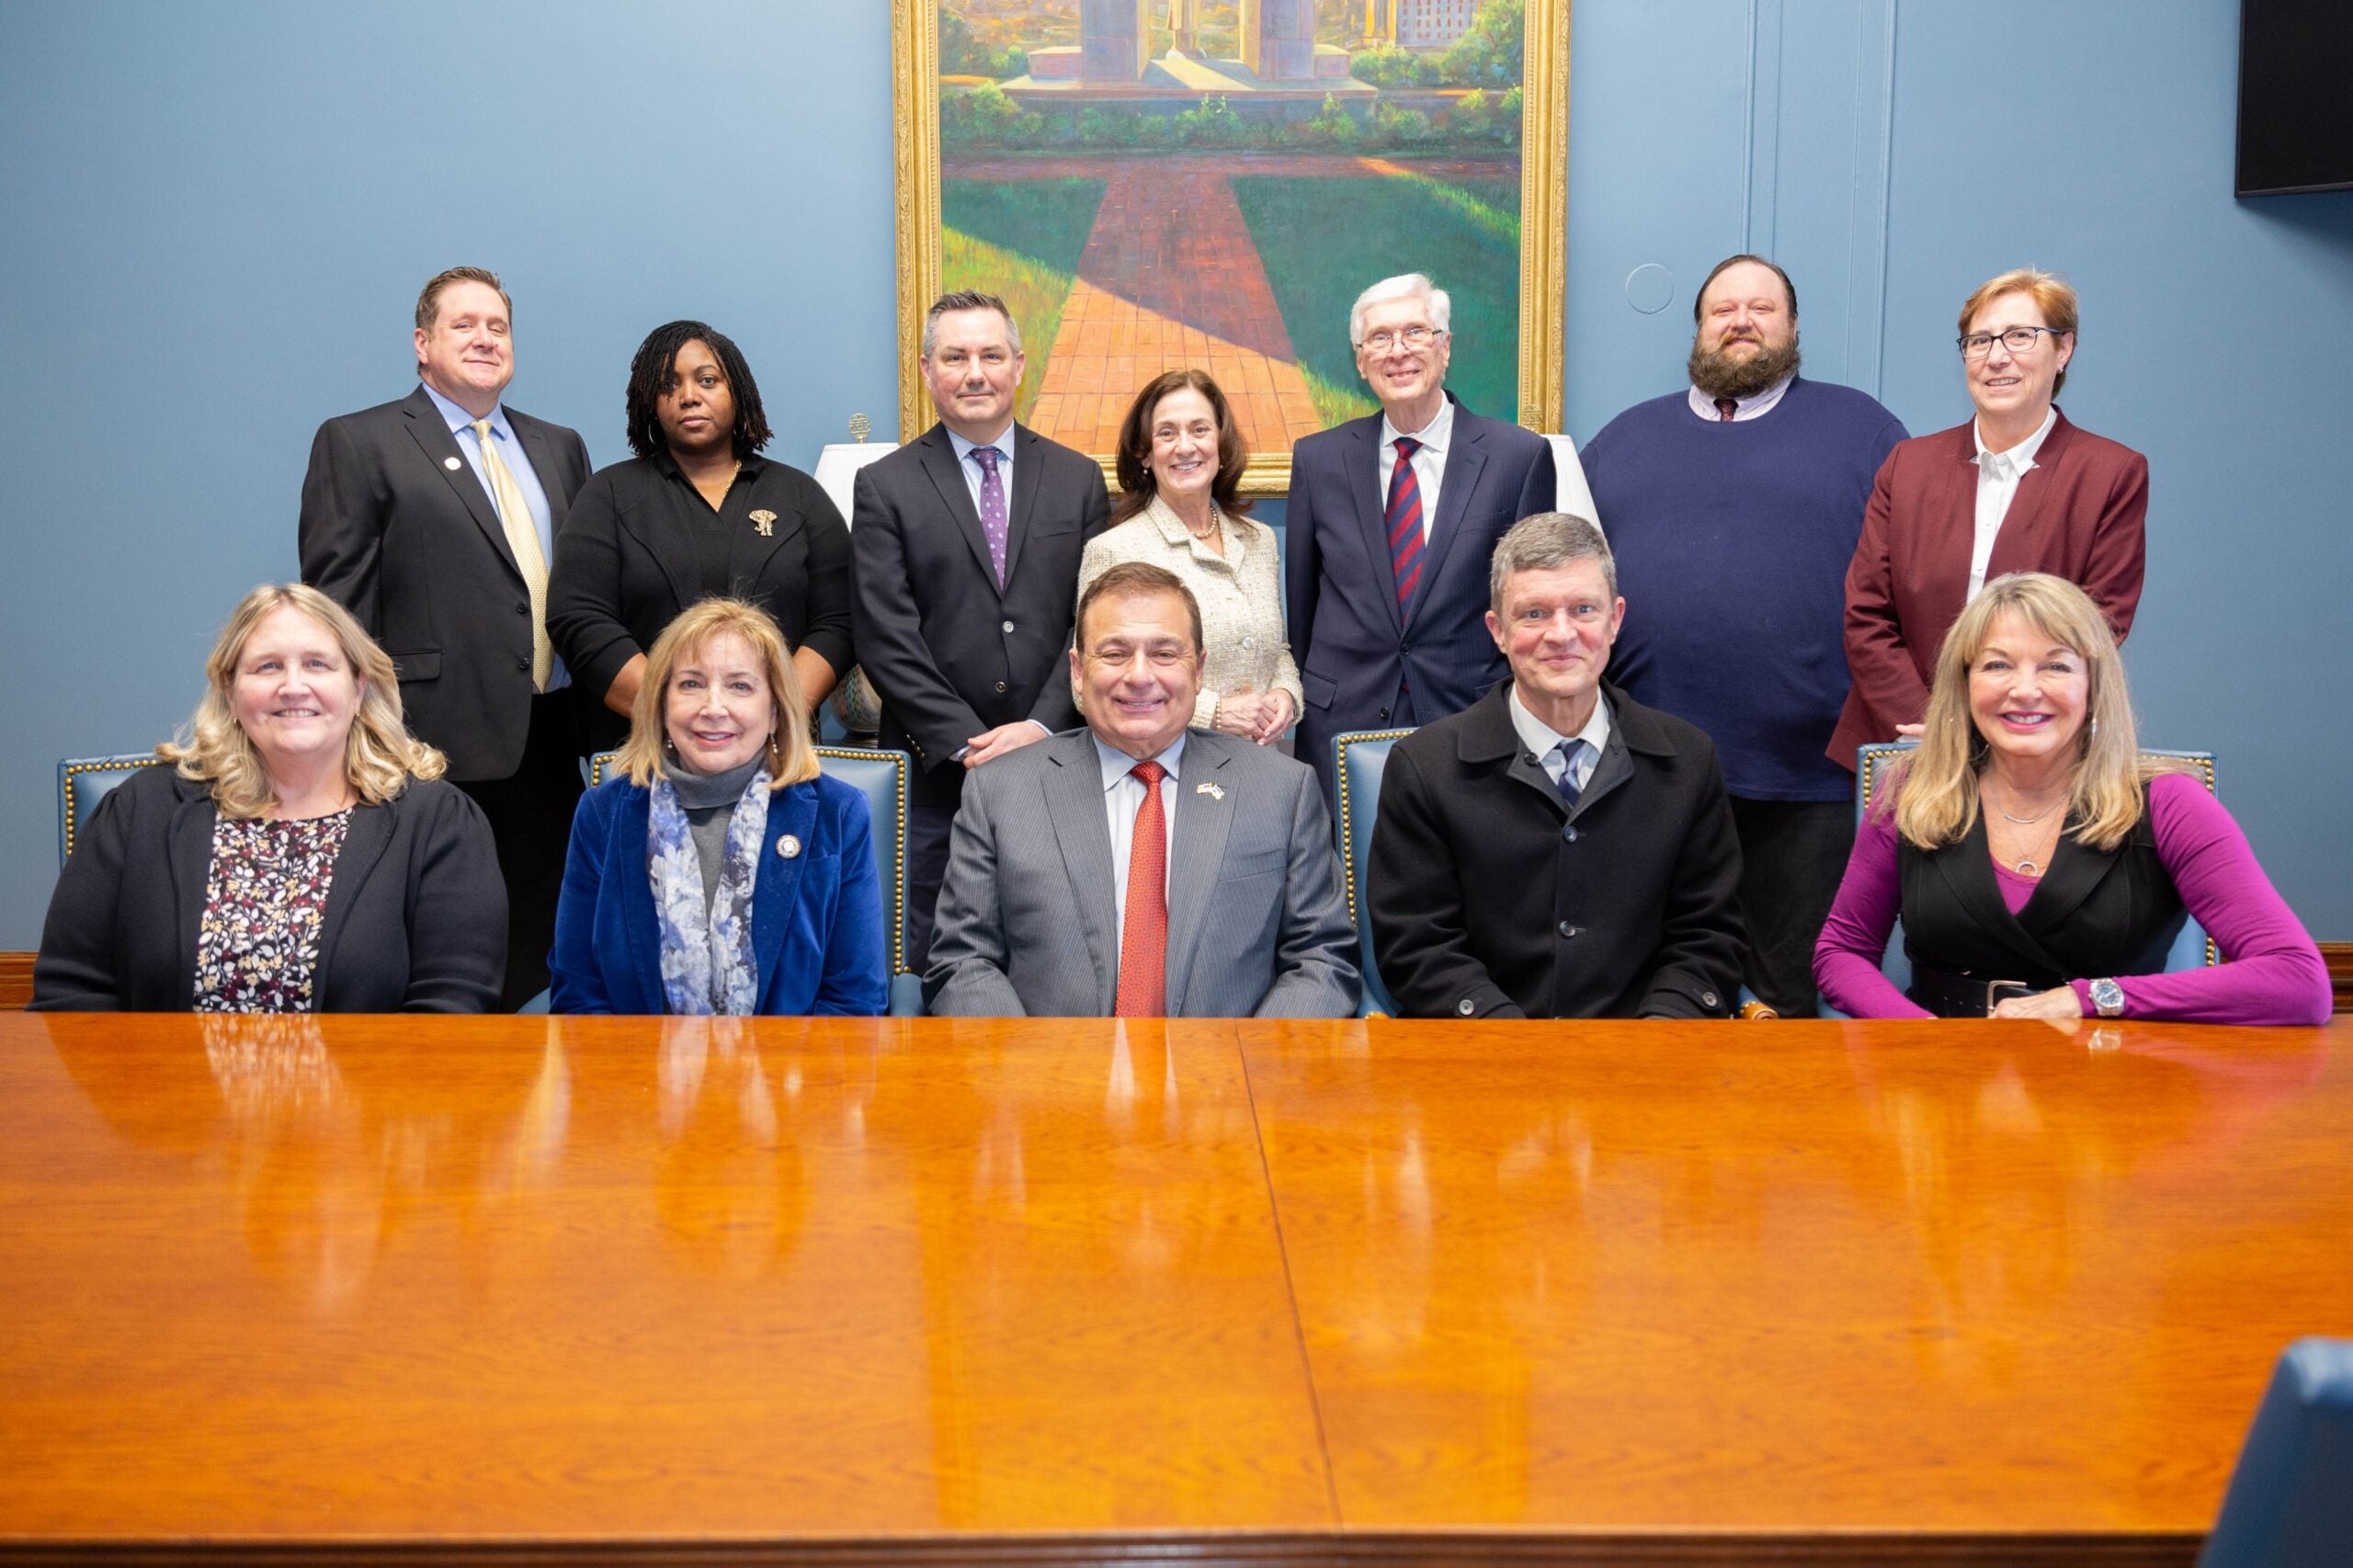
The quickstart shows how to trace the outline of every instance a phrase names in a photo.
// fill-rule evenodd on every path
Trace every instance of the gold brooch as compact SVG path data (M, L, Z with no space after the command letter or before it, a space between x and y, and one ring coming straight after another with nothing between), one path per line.
M773 526L777 514L771 510L764 508L751 512L749 517L760 537L772 537Z

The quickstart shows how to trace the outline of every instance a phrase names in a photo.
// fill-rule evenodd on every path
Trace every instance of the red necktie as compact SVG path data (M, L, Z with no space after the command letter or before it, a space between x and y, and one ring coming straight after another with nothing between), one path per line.
M1720 415L1720 422L1731 422L1734 420L1738 406L1736 400L1726 397L1721 397L1714 400L1714 406Z
M1165 1015L1166 875L1166 829L1159 786L1166 771L1158 762L1142 761L1130 771L1144 784L1144 800L1135 818L1128 871L1115 1013L1120 1017L1158 1017Z
M1401 608L1408 608L1418 581L1423 551L1422 502L1411 459L1421 444L1411 437L1400 437L1393 442L1398 455L1392 472L1384 517L1392 550L1396 593Z

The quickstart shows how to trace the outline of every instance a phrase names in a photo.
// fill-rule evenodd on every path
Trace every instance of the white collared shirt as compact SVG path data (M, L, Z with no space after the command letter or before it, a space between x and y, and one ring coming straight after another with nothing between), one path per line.
M1736 423L1760 418L1773 410L1785 394L1796 373L1792 371L1752 397L1738 400L1732 422ZM1693 384L1688 393L1689 405L1697 417L1711 423L1723 422L1712 398Z
M1975 494L1974 532L1967 597L1972 600L1983 588L1994 544L2025 472L2037 466L2035 457L2055 423L2055 404L2033 434L2004 453L1991 453L1984 445L1981 426L1972 419L1972 429L1976 447L1977 483Z
M1580 793L1590 783L1612 726L1607 698L1597 691L1593 713L1575 737L1563 736L1536 717L1523 703L1516 684L1508 695L1507 707L1516 734L1526 750L1534 755L1557 789L1563 763L1557 748L1563 741L1574 738L1587 743L1576 764L1575 784Z
M1376 455L1380 498L1386 507L1397 454L1394 443L1401 437L1411 437L1421 444L1413 455L1412 466L1420 494L1423 537L1427 543L1436 516L1455 409L1453 400L1442 396L1438 412L1420 432L1398 431L1384 413L1381 426L1381 446Z
M1098 736L1093 737L1101 768L1114 870L1115 951L1123 944L1129 871L1136 819L1145 800L1145 787L1131 772L1140 760L1108 746ZM1176 787L1186 738L1181 732L1176 741L1154 758L1167 772L1159 786L1167 854L1165 858L1164 880L1175 860L1174 826L1177 792Z

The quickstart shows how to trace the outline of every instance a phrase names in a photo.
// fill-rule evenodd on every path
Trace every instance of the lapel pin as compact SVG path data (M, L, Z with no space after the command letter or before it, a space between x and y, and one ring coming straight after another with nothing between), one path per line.
M778 840L776 847L779 857L788 859L797 858L801 850L801 843L795 835L785 834Z
M759 537L772 537L773 526L777 514L770 509L759 509L748 514Z
M452 456L444 458L444 468L450 472L457 472L461 466L461 459Z
M1222 787L1216 783L1204 781L1197 785L1196 793L1208 795L1216 801L1222 801L1225 793Z

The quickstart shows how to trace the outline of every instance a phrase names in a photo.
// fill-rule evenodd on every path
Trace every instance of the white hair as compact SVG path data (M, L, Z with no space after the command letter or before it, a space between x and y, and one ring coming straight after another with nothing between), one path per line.
M1349 337L1352 347L1362 346L1364 315L1374 306L1395 301L1419 298L1427 301L1431 324L1441 334L1449 330L1450 298L1446 290L1436 288L1428 277L1416 272L1388 278L1366 289L1350 307Z

